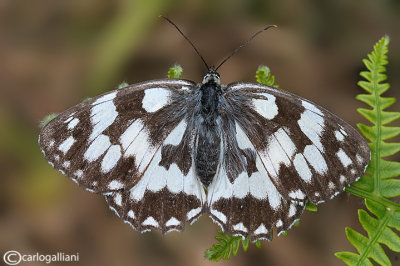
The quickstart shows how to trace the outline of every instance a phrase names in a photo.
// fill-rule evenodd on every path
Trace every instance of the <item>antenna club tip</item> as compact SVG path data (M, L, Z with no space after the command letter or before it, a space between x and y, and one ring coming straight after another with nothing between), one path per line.
M273 24L271 25L270 25L264 28L264 30L266 30L270 28L278 28L278 26L274 24Z

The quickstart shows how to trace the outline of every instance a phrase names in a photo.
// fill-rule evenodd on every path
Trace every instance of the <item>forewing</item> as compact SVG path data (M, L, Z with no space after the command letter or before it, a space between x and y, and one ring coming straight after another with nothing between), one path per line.
M312 203L316 204L331 198L343 190L345 186L354 182L363 174L370 160L370 149L365 139L353 128L344 121L323 108L300 97L278 89L259 84L245 83L235 83L228 85L225 96L227 107L250 140L278 191L287 199L302 203L308 198Z
M107 93L79 104L60 114L45 126L40 133L39 140L40 147L49 163L83 187L96 192L103 193L132 188L140 180L151 161L168 135L180 122L184 120L187 109L191 107L194 83L186 80L171 80L167 79L150 81L133 85ZM191 161L184 169L189 169Z

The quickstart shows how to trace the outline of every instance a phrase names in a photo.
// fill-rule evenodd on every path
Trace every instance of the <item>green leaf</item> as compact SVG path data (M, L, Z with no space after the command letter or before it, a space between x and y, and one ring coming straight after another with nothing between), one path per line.
M400 237L395 234L391 229L383 225L383 229L379 232L378 233L379 237L378 240L379 242L384 244L388 247L394 251L399 252L400 252ZM375 235L377 233L377 229L382 225L380 224L385 222L371 217L366 211L362 210L359 210L359 218L362 225L367 232L370 237Z
M182 67L178 65L175 65L169 69L168 74L168 78L171 79L180 79L182 76L183 71Z
M242 246L244 251L247 251L249 246L250 240L249 238L244 238L246 239L242 239Z
M374 179L372 177L368 176L362 176L358 181L353 184L355 186L365 191L372 192L374 188Z
M398 179L389 179L385 180L382 180L380 189L381 189L382 196L389 198L396 197L400 196L400 180Z
M376 99L374 95L368 94L360 94L356 96L356 100L357 99L367 104L371 107L374 107L376 103L375 102ZM383 109L388 108L396 102L396 98L390 97L380 97L379 100L379 104L382 110ZM364 84L366 83L361 83Z
M370 242L368 238L354 230L350 228L346 228L346 235L348 239L353 245L361 255L358 262L360 266L365 264L369 257L373 259L378 263L382 265L390 265L390 262L380 245L374 242Z
M130 85L128 83L124 81L125 82L120 83L118 87L118 89L121 89L126 87Z
M381 120L381 124L383 125L394 121L400 118L400 113L396 112L387 112L383 111L379 112L376 112L376 110L372 110L363 108L359 108L356 110L371 122L374 123L378 122L377 121L377 115L379 115Z
M262 248L262 245L261 240L257 240L255 243L255 246L260 249Z
M398 208L394 207L388 207L378 203L370 200L366 200L366 206L368 210L380 219L384 219L384 218L387 213L391 213L388 219L388 226L394 228L399 231L400 229L400 212Z
M355 253L351 252L337 252L336 251L335 256L340 259L348 265L359 265L360 258L361 256ZM368 266L373 266L373 264L368 260L366 260L363 265Z
M381 132L381 136L376 136L381 138L381 140L385 140L393 138L400 134L400 127L388 127L382 126L380 127Z
M214 237L219 243L214 244L211 248L206 250L205 257L209 260L218 261L222 259L226 260L231 258L232 253L235 257L237 255L241 242L245 252L248 248L249 244L249 238L244 239L240 236L232 236L220 230L218 232L219 236Z
M272 86L277 88L280 86L274 83L276 78L271 74L271 73L270 69L266 66L261 66L257 69L256 74L256 78L257 82L265 85Z
M388 224L389 226L394 228L399 231L400 231L400 211L396 210L397 211L393 211L393 215Z
M376 169L377 173L378 172L381 179L385 179L395 177L400 176L400 163L398 162L387 161L382 159L380 159L380 164L379 162L380 169Z
M360 123L358 123L357 126L358 128L368 140L372 141L376 139L375 130L373 127L370 127Z
M396 102L396 98L392 97L380 97L380 101L379 103L382 109L385 109L391 106Z
M395 154L399 152L400 150L400 143L391 143L381 142L379 145L380 153L382 157L387 157ZM371 151L375 151L377 148L374 146L377 144L373 143L370 145Z
M312 212L316 212L318 211L318 207L317 206L313 204L308 201L306 203L305 209Z
M356 99L361 101L367 104L371 107L374 107L375 103L375 97L373 95L369 94L360 94L356 96Z

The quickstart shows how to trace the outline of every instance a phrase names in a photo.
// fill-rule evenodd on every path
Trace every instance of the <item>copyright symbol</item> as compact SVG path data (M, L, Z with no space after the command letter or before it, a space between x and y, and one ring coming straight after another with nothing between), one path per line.
M11 250L6 252L3 257L4 262L9 265L16 265L20 263L22 258L21 254L17 251Z

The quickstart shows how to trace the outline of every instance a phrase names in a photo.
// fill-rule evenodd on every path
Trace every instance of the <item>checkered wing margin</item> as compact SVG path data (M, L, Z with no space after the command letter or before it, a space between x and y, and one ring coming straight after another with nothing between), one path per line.
M194 220L200 215L205 197L203 188L194 176L191 157L192 144L189 130L187 126L188 116L196 103L194 95L196 86L192 81L163 79L140 83L110 92L77 105L62 113L44 127L40 133L39 144L47 160L57 169L87 190L104 194L111 207L124 219L130 223L138 230L143 231L153 228L160 228L163 232L183 229L185 222Z
M370 160L370 151L367 143L356 130L339 118L322 108L293 94L260 84L244 83L233 83L226 87L221 108L222 127L225 131L222 136L224 149L221 163L216 176L208 189L207 202L209 215L228 233L251 237L252 240L270 238L274 227L279 232L286 231L300 216L308 199L314 205L332 198L361 176Z

